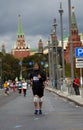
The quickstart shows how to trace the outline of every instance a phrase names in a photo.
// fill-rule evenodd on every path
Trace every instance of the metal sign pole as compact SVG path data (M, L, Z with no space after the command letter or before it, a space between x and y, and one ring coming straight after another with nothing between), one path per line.
M71 66L71 94L73 94L73 85L74 73L73 60L73 50L72 39L71 26L71 0L68 0L68 4L69 14L69 29L70 43L70 52Z
M80 77L81 89L82 87L82 68L80 68Z
M80 68L80 77L81 89L81 95L83 99L83 94L82 83L82 68Z

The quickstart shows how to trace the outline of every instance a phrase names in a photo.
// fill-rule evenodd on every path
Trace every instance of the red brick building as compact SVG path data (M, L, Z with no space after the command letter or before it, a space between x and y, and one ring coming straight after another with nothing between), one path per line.
M26 44L24 35L22 30L21 17L19 14L18 19L18 32L16 44L14 48L12 50L12 55L16 57L17 58L22 58L26 57L30 55L30 49L29 49L27 44Z
M73 55L71 56L75 57L75 48L78 47L83 47L80 37L79 32L78 34L78 29L75 15L74 8L75 7L72 7L72 11L71 22L71 27L72 41ZM68 42L66 47L66 51L64 52L64 56L66 63L70 63L70 35L68 38Z

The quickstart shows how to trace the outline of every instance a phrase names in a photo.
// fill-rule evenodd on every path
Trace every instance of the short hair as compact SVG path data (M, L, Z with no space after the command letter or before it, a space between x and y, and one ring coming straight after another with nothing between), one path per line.
M40 69L40 64L36 62L35 64L34 62L34 66L37 65Z

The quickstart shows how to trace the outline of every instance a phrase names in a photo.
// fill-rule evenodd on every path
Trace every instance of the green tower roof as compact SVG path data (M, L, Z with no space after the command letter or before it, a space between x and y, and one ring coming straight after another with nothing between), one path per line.
M77 24L75 15L74 11L74 7L72 7L72 13L71 22L71 26L73 29L77 29Z
M18 15L18 35L21 36L19 35L24 35L22 28L21 17L21 15Z

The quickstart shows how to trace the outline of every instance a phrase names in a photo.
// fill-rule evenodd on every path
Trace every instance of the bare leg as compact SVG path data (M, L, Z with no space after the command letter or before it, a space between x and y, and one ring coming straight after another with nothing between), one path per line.
M42 103L44 102L39 102L39 108L41 111L42 107Z
M35 110L38 110L39 108L39 103L38 102L34 102L34 106Z
M39 114L42 114L42 107L43 101L41 97L39 100Z
M39 98L36 94L34 97L34 105L35 113L33 114L37 114L39 109Z

